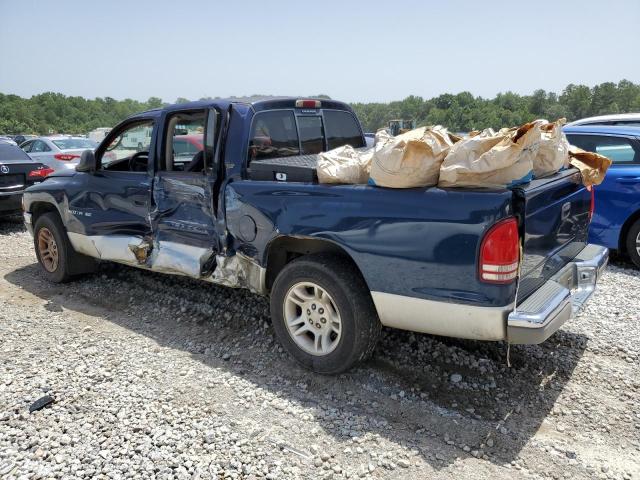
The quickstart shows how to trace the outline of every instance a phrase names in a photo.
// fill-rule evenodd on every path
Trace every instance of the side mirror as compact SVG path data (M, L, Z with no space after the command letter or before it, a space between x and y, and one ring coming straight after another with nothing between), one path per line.
M82 153L78 164L75 169L77 172L94 173L96 169L96 159L93 150L86 150L82 152Z

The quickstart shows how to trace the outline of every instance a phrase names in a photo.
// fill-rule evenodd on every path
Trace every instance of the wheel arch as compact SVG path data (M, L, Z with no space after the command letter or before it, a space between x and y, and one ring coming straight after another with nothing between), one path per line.
M631 228L636 222L640 220L640 208L628 217L621 228L619 237L618 242L618 248L621 253L627 253L626 240L628 233Z
M42 201L35 201L30 204L29 210L31 214L32 218L32 224L34 225L39 217L46 213L51 212L57 214L62 221L62 217L57 207L50 202Z
M328 239L311 237L298 237L283 235L272 240L267 246L266 259L266 280L265 284L267 291L270 291L275 279L285 266L292 261L302 256L321 253L331 254L344 259L362 278L366 284L366 279L358 265L344 247Z

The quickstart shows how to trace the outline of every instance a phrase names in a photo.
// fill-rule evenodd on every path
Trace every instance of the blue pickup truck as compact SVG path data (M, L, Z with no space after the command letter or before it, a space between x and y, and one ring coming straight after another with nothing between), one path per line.
M419 188L396 190L364 185L326 185L317 183L315 164L318 153L342 145L365 146L365 139L359 121L347 104L329 100L283 98L247 103L220 100L181 104L136 114L115 127L94 152L85 151L75 171L57 172L24 194L24 214L44 276L57 283L94 269L96 261L112 261L160 272L183 275L226 286L246 288L270 298L271 315L276 335L290 354L305 367L326 374L342 372L373 352L382 326L461 338L518 343L542 343L579 309L591 294L608 260L608 249L586 243L593 202L591 193L582 186L579 170L572 169L510 189ZM132 146L127 138L146 138L145 144Z

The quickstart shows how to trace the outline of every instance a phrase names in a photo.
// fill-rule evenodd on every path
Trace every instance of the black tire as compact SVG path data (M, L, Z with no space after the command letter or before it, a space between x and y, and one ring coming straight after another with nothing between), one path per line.
M640 248L639 241L640 243L640 220L637 220L630 228L627 234L626 242L626 251L629 256L630 260L634 263L636 267L640 268L640 252L638 252L638 248Z
M286 265L276 278L271 292L270 305L271 315L275 332L282 345L296 361L306 368L321 374L337 374L345 371L369 357L373 352L380 336L381 325L368 288L358 271L342 258L338 256L325 254L315 254L299 258ZM295 343L286 324L285 313L285 299L290 289L295 285L302 282L312 282L326 291L330 296L338 312L342 324L340 337L334 350L324 355L315 355L308 353Z
M49 212L43 214L37 218L34 227L34 245L38 261L46 278L50 281L56 283L63 283L71 280L74 276L95 270L97 262L90 257L80 254L75 251L70 243L64 227L57 213ZM53 236L57 253L57 262L53 265L46 266L46 262L42 255L44 255L39 246L39 242L44 229Z

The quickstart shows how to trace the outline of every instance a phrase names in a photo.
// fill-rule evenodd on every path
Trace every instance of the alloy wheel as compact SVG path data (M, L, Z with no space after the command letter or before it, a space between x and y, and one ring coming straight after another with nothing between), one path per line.
M309 282L303 282L293 285L288 291L284 301L284 314L287 330L297 346L307 353L317 356L323 356L329 354L338 346L342 332L342 323L340 315L335 303L327 291L315 283Z
M59 261L59 257L58 246L52 233L48 228L44 227L38 231L38 250L41 262L43 266L47 271L52 273L56 271Z

